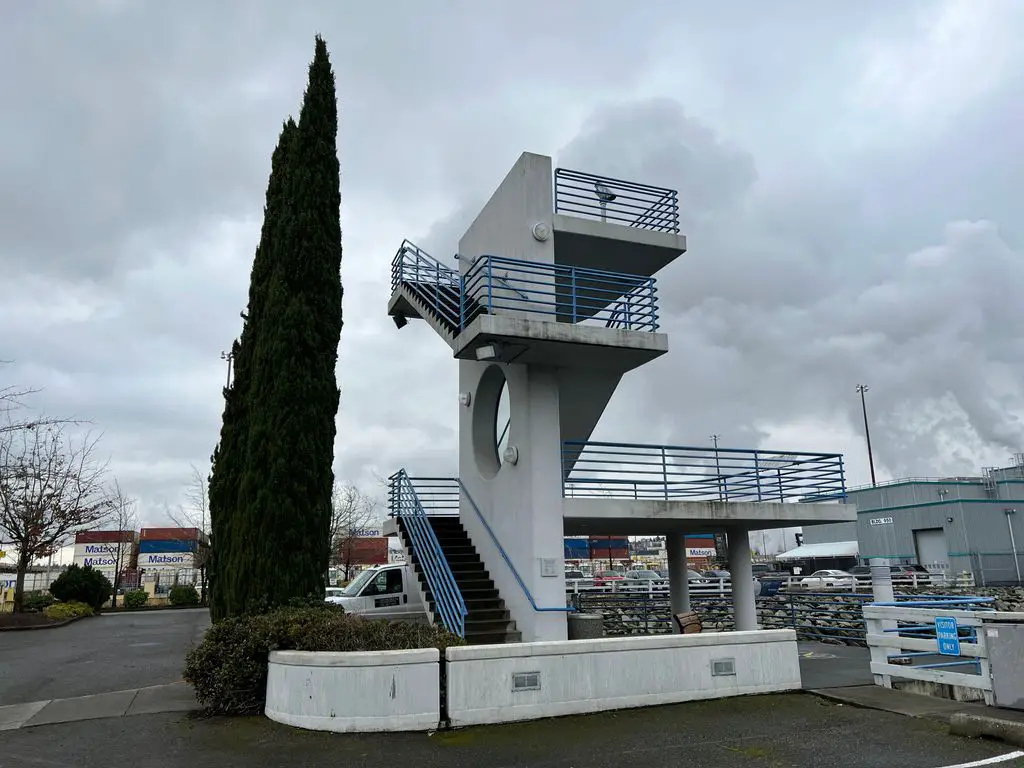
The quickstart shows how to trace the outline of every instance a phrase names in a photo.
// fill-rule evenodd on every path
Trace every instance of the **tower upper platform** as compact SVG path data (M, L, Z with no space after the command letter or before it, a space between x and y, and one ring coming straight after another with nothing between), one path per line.
M459 242L459 257L467 266L483 255L499 253L506 258L650 277L686 251L686 237L679 232L678 193L674 190L564 169L553 170L551 157L530 153L523 153Z

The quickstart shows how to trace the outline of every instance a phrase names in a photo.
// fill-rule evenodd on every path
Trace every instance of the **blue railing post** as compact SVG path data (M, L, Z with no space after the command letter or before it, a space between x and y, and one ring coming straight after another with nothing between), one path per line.
M660 451L661 455L662 471L663 485L664 499L668 501L669 495L668 475L667 468L667 459L666 450L663 446Z
M785 499L785 495L784 492L781 468L778 468L777 471L778 479L779 501L784 503Z
M758 452L754 451L754 467L758 501L762 501L762 494L760 478L759 460Z
M486 256L487 292L488 297L487 302L488 311L489 313L493 312L493 273L492 260L490 256Z
M571 321L574 325L577 321L577 290L576 281L577 273L574 267L571 271L571 305L572 309L571 316L572 317Z
M465 307L465 291L466 293L465 277L460 273L459 282L459 330L466 328Z
M845 480L844 461L842 455L838 456L839 470L839 475L841 496L844 501L847 499L845 484Z

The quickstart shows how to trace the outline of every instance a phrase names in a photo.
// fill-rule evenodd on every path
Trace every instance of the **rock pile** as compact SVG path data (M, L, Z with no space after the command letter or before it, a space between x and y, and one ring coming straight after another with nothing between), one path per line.
M758 621L764 629L795 628L800 638L845 645L864 645L865 626L861 606L872 601L869 594L810 595L797 593L784 594L757 598ZM621 636L669 633L673 631L667 597L629 597L613 594L580 594L578 607L585 612L602 614L605 636ZM900 591L903 594L955 594L996 598L992 605L999 611L1024 611L1024 587L968 588L955 590L948 587ZM731 630L733 626L731 597L699 597L691 601L707 630Z

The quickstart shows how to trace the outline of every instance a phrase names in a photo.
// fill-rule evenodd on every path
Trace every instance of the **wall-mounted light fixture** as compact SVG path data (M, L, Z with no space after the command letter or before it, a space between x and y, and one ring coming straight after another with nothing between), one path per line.
M459 403L464 407L470 406L472 402L472 394L469 392L461 392L458 396Z
M534 224L532 228L532 234L535 240L540 242L544 242L548 240L550 236L550 229L547 223L542 221Z
M498 358L501 353L501 346L497 343L488 344L482 345L475 350L476 359L480 361L494 360Z

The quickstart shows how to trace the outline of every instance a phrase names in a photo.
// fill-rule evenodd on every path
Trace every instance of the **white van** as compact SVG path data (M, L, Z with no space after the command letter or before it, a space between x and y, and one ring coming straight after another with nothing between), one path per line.
M371 618L412 621L427 621L426 608L414 581L417 577L409 564L389 564L374 567L362 572L345 588L332 587L327 590L326 602L342 606L346 612Z

